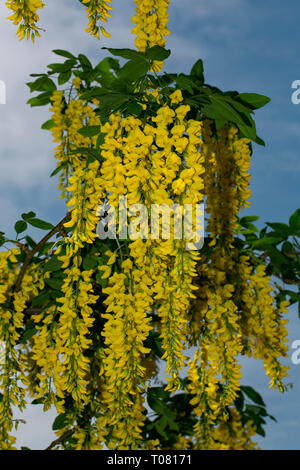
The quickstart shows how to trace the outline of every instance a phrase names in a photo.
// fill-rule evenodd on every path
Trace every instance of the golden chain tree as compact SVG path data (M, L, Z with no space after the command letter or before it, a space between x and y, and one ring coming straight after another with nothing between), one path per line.
M46 409L55 406L58 414L53 426L58 438L48 448L80 449L164 449L254 449L257 445L251 440L257 431L257 410L246 417L238 403L243 392L261 406L261 398L252 388L241 386L240 354L262 359L272 387L285 390L284 378L289 374L279 359L287 355L285 319L287 301L275 302L276 296L263 262L257 263L237 241L238 213L249 204L249 170L253 141L261 145L251 114L270 100L262 95L221 91L204 83L202 60L197 61L189 74L158 74L170 52L165 48L169 0L136 0L136 12L133 19L137 50L109 48L110 54L128 60L122 67L118 59L107 57L94 67L86 56L61 50L53 51L66 61L50 65L49 70L28 84L32 92L41 92L28 102L33 106L50 105L51 117L42 127L51 130L55 144L56 168L52 174L59 174L59 189L67 207L67 216L56 226L40 220L31 211L16 223L17 240L7 240L2 233L0 242L18 245L0 252L0 339L6 343L5 360L0 369L0 445L2 449L14 448L12 405L24 409L29 396ZM45 6L41 0L13 0L7 2L20 39L39 36L37 11ZM200 250L190 244L199 241L194 219L189 230L179 237L174 228L183 208L206 202L206 245ZM107 205L120 223L123 213L119 202L125 198L130 207L138 207L127 215L126 236L102 239L97 236L96 226L103 217L97 208ZM109 35L99 23L109 18L110 0L80 0L86 7L89 19L88 32L97 37ZM170 217L172 229L167 237L153 236L150 223L158 208L163 206ZM20 238L29 225L50 231L38 244L27 235ZM153 381L163 363L166 383L156 387ZM149 418L149 407L156 413L155 419Z

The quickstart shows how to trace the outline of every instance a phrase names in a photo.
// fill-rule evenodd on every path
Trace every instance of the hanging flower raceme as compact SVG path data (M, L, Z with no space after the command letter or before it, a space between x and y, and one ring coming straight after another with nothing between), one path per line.
M18 25L17 33L16 33L20 41L26 37L27 39L31 38L34 43L35 37L40 37L39 30L37 24L39 17L37 11L46 5L40 0L11 0L6 2L6 6L13 11L12 15L8 17L15 25Z
M109 5L111 2L111 0L80 0L82 4L86 5L86 11L88 15L89 22L88 27L84 30L87 32L99 39L100 39L100 32L106 37L111 37L111 35L107 32L103 26L99 26L99 21L107 22L107 18L110 18L111 16L109 12L113 8Z
M136 14L132 17L131 21L137 25L132 29L132 33L137 35L135 42L136 48L143 53L148 48L157 45L164 47L166 43L165 37L170 33L167 27L167 25L169 18L168 14L169 0L135 0L137 6L135 10ZM160 61L154 61L153 70L160 71L164 63Z
M52 97L52 107L50 108L54 125L51 129L54 143L60 143L55 149L55 157L58 159L57 166L60 170L60 182L58 187L62 193L60 197L64 197L69 198L70 194L66 189L69 183L69 178L75 171L86 168L86 155L74 152L78 148L92 148L96 146L97 137L85 137L77 132L85 125L90 126L100 125L100 120L92 107L80 99L72 99L66 104L63 92L59 90L54 90ZM77 76L72 82L78 92L81 81Z
M77 251L78 248L82 248L84 243L92 243L97 238L96 227L100 217L96 214L96 210L102 197L103 192L102 181L98 172L100 163L96 160L88 165L85 170L79 168L75 170L75 174L69 177L69 185L67 189L71 195L71 199L67 202L67 206L72 208L71 219L63 225L66 227L74 227L71 238L67 238L66 242L71 242L72 250Z
M271 378L270 385L283 391L285 387L281 381L287 374L287 369L277 359L286 355L287 349L285 344L287 333L285 326L286 321L281 318L281 314L286 311L287 302L282 302L279 308L275 307L270 278L265 275L264 266L251 266L249 257L239 255L239 251L233 244L239 210L248 205L250 193L248 186L250 178L248 172L250 160L249 140L237 138L237 130L223 125L215 139L212 132L211 121L204 122L205 190L208 217L207 230L210 236L211 253L209 258L203 255L203 262L198 265L199 287L193 309L193 318L191 325L193 331L191 344L198 345L199 349L190 367L190 392L196 396L191 400L199 419L195 427L195 433L200 447L212 448L214 440L214 428L217 421L228 418L226 409L235 399L240 386L241 368L237 358L241 354L246 354L263 359L267 373Z
M42 0L10 0L6 2L6 6L13 11L12 15L8 17L15 25L18 25L17 35L19 40L32 38L33 43L36 37L40 37L39 29L37 25L39 18L37 11L46 5ZM103 26L99 26L99 22L107 22L107 19L111 17L109 12L113 8L110 6L111 0L79 0L86 7L86 11L89 21L88 27L84 30L100 40L100 33L106 37L112 37Z
M16 248L0 254L0 341L4 343L5 350L3 363L0 366L0 391L1 395L0 406L0 445L3 450L11 449L16 439L9 435L13 427L12 415L13 416L12 406L17 406L21 412L26 407L25 394L25 388L28 383L22 350L19 346L19 341L24 323L24 312L27 303L34 297L38 295L40 289L44 288L44 282L40 275L38 267L34 264L24 273L20 287L17 291L15 288L16 282L19 278L20 272L20 263L16 257L21 254L21 250Z
M188 326L188 311L194 288L192 282L196 272L197 254L185 246L192 236L174 236L176 209L182 209L185 205L201 203L203 196L203 157L201 153L201 123L185 119L189 106L176 106L182 99L177 100L179 93L171 96L171 102L175 110L164 104L153 118L149 117L145 123L134 117L123 118L118 114L110 116L109 122L102 127L105 139L102 149L103 162L101 171L107 193L108 205L114 208L118 218L122 217L119 211L120 198L126 197L129 209L128 225L129 243L126 252L120 244L121 272L111 272L119 262L114 252L105 266L101 266L104 278L109 278L108 286L104 291L108 296L105 302L107 306L106 322L103 333L108 346L106 368L107 383L105 396L111 411L110 421L115 424L113 436L122 448L131 445L134 449L140 436L143 410L141 396L144 386L143 355L148 352L143 345L151 329L149 313L153 316L162 339L168 379L168 389L174 391L180 388L179 374L187 358L182 352L187 342ZM168 207L170 224L163 220L166 214L162 214L162 230L169 228L167 239L162 241L159 232L160 218L157 210ZM143 217L136 217L137 204L142 213ZM140 230L136 233L138 225Z
M98 297L93 294L93 287L91 279L94 270L86 271L81 269L82 257L80 253L85 244L92 244L96 237L96 225L99 219L96 211L102 192L97 175L99 168L99 162L95 161L86 165L86 169L77 168L74 175L69 177L69 185L68 190L72 195L66 206L72 207L70 221L65 223L65 227L73 227L72 235L64 239L65 254L61 254L62 245L56 251L59 260L63 262L64 280L62 287L63 297L56 299L63 306L58 306L56 312L52 312L45 318L46 326L55 313L59 316L55 330L51 332L52 349L54 365L53 369L46 366L45 361L45 348L49 343L49 334L48 327L43 327L36 341L35 356L38 365L45 367L44 373L40 375L40 380L44 385L38 389L42 395L46 390L49 379L53 380L56 390L56 394L61 400L58 404L58 409L62 409L66 393L71 395L79 409L88 399L88 386L89 382L86 378L89 367L89 361L85 353L90 348L91 341L88 336L95 319L92 306L96 302Z
M211 450L259 450L257 443L252 440L256 433L256 429L252 421L248 421L244 424L242 418L238 411L231 407L229 412L230 416L229 419L220 422L213 430L213 442Z
M71 99L67 105L61 92L55 91L52 98L53 104L52 108L54 125L52 130L55 142L60 143L55 152L59 161L58 165L63 171L60 187L67 198L67 206L70 212L69 221L64 224L66 229L73 228L70 236L64 235L63 242L55 252L58 260L62 262L63 278L61 289L62 296L56 299L57 305L35 317L37 332L34 338L33 354L32 358L39 369L37 376L38 382L35 387L36 396L43 399L45 410L54 403L58 413L67 413L64 401L72 399L76 405L76 413L68 413L68 425L65 430L69 431L70 427L74 426L87 406L94 409L98 413L101 408L96 385L92 385L94 380L92 371L95 366L95 361L91 362L87 354L92 344L90 335L96 317L94 309L98 299L93 290L94 269L86 270L82 268L82 251L86 245L91 245L97 237L96 226L99 220L96 211L103 194L102 183L99 173L99 161L88 162L87 155L75 151L78 147L92 148L96 146L96 138L86 138L77 132L85 125L100 125L93 108L78 99ZM76 448L81 445L84 434L89 446L97 445L101 449L100 437L96 442L96 434L89 430L86 435L83 427L73 433L77 441ZM73 85L78 89L81 81L75 78ZM103 362L100 356L96 363Z
M282 314L287 312L288 301L281 301L278 307L274 305L273 290L270 277L265 274L265 265L260 265L254 270L249 267L249 257L244 257L243 261L238 268L240 273L241 285L241 300L244 305L243 326L243 333L245 341L245 352L250 356L263 360L266 373L270 379L270 387L284 391L286 387L283 382L283 379L288 376L288 368L279 362L279 358L286 357L288 353L287 338L288 333L286 327L288 320L282 318Z

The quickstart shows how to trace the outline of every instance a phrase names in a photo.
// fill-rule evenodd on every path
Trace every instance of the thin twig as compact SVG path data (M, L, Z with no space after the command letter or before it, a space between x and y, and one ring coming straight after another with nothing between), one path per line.
M33 257L52 236L56 233L63 229L63 225L68 221L70 217L70 213L66 213L68 214L40 241L30 252L28 252L15 284L14 292L18 292L20 290L22 281L26 271Z
M71 437L75 430L76 429L70 429L72 430L67 430L64 434L52 442L45 450L52 450L55 446L60 444L61 443L66 439L69 437Z

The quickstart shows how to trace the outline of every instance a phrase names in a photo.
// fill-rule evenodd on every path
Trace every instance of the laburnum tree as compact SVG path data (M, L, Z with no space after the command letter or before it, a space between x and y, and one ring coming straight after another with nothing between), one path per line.
M33 74L34 80L28 83L31 93L38 93L28 101L31 106L50 106L50 117L41 128L51 130L55 144L56 167L51 175L59 175L59 197L66 200L66 216L55 226L38 218L34 212L24 213L15 225L16 239L9 239L1 231L0 274L0 339L5 345L4 361L0 368L0 445L2 449L15 449L13 406L23 411L28 401L47 410L54 406L59 414L52 425L58 437L47 449L256 449L255 434L264 435L265 418L269 416L262 398L251 386L241 385L240 357L244 355L262 360L272 388L286 391L288 371L280 360L288 355L286 321L283 316L288 305L299 301L299 255L300 209L291 216L289 224L271 223L259 231L254 224L255 216L240 217L240 210L249 206L249 170L253 143L265 145L257 135L253 112L268 103L269 97L252 93L224 92L205 83L202 60L198 60L189 74L161 72L170 51L165 47L169 0L136 0L136 13L133 18L136 49L107 49L111 53L94 67L86 56L58 49L53 51L65 61L50 64L44 73ZM173 223L177 216L175 208L204 203L206 212L205 243L201 249L189 249L192 238L185 234L179 239L171 229L170 238L150 237L151 213L158 204L168 206ZM141 224L137 213L128 213L128 224L140 225L139 237L98 238L96 227L103 215L98 210L99 206L113 208L120 220L119 200L126 197L130 206L141 204L146 208L149 223ZM39 37L38 10L45 5L39 0L12 0L7 2L20 39ZM109 18L110 0L81 0L89 15L88 32L97 37L109 35L99 23ZM29 225L48 231L37 243L26 232Z

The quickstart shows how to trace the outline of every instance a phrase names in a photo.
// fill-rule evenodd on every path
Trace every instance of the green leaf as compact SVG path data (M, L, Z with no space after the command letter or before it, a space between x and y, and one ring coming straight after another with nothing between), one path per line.
M49 120L47 120L41 127L41 129L48 130L49 130L55 126L55 124L53 120L51 119Z
M27 102L31 107L43 106L50 103L50 99L52 95L52 92L47 92L49 91L42 93L35 97L29 99Z
M61 85L66 83L67 82L68 82L72 75L72 71L71 70L67 70L69 71L61 72L58 76L58 84Z
M5 244L6 239L4 235L4 232L0 232L0 246L3 246L4 242Z
M33 82L29 82L25 84L30 88L30 92L37 91L47 91L52 92L56 89L56 85L53 80L48 77L47 75L44 75Z
M45 279L45 283L55 290L59 290L60 292L62 285L62 280L51 278L49 279Z
M297 235L300 231L300 209L298 209L290 216L289 223L292 234Z
M154 332L151 331L146 341L145 342L145 347L146 347L150 348L160 359L163 355L164 353L164 350L162 348L162 340L158 332L152 331Z
M86 270L95 269L98 265L98 258L94 256L88 254L83 260L83 264L82 264L84 269Z
M265 238L261 238L252 242L252 244L255 248L262 249L269 246L270 245L275 245L281 242L282 240L282 238L269 237L263 237Z
M258 136L256 136L256 137L253 141L259 145L264 146L265 146L265 142Z
M80 97L81 99L90 101L94 98L99 98L108 93L108 90L107 90L102 87L96 87L96 86L92 88L92 89L85 92L80 95Z
M100 272L96 274L96 280L99 285L103 288L107 287L108 279L102 279L103 272Z
M236 399L235 398L234 404L236 408L239 412L242 412L244 405L244 397L243 392L242 394L240 390Z
M44 399L42 396L41 398L35 399L30 403L33 405L43 404L44 403Z
M37 306L44 307L48 300L49 300L50 296L49 290L40 294L33 299L31 303L33 307L39 307Z
M242 93L238 95L239 98L247 104L256 109L260 108L264 106L268 103L270 102L270 98L266 96L260 94L252 93Z
M105 58L99 62L95 68L95 70L98 70L103 73L107 74L111 74L111 69L115 70L115 71L119 70L120 66L119 64L119 60L111 58L112 57L107 57Z
M181 73L175 79L176 84L177 84L181 89L186 90L191 94L195 93L194 92L193 90L194 82L192 78L186 75Z
M142 77L146 75L149 69L149 63L144 59L146 58L142 57L141 58L130 60L118 71L118 75L119 79L128 82L135 82L141 78Z
M19 343L24 344L33 336L35 335L37 331L36 328L29 328L22 334L19 340Z
M284 269L284 265L288 265L290 261L290 259L280 252L277 248L272 245L268 247L268 254L270 257L271 263L275 266L279 267L279 269Z
M84 70L91 70L93 68L91 63L88 58L84 55L83 54L79 54L78 57L79 60L81 65Z
M100 133L97 140L96 144L96 148L98 148L104 143L105 139L105 134L100 132Z
M102 49L106 49L107 50L113 55L127 59L131 60L132 59L134 60L138 58L139 59L145 55L135 50L126 48L117 49L115 48L110 48L102 47Z
M261 416L265 417L268 416L266 409L263 407L255 405L251 405L247 404L246 407L246 411L250 414L256 415L257 416Z
M168 437L165 431L164 431L167 425L167 419L166 421L165 417L161 417L160 419L155 422L155 427L157 431L163 438L167 439Z
M132 102L130 103L129 103L126 109L128 114L133 115L139 116L143 111L143 109L141 105L140 105L136 102Z
M177 74L167 74L165 71L164 74L159 76L156 80L152 75L151 78L151 82L155 83L154 84L154 86L160 87L164 87L168 86L172 83L173 83Z
M67 415L64 413L62 414L61 414L56 417L52 426L52 428L54 431L59 430L65 427L68 423Z
M64 162L62 163L56 167L52 173L51 172L50 177L52 177L56 175L58 173L64 168L67 168L68 166L68 162Z
M68 151L68 155L73 155L80 154L87 155L88 157L87 161L88 163L92 162L96 160L101 161L103 161L101 154L98 150L88 147L79 147L69 152Z
M17 234L21 233L25 231L27 229L28 225L24 220L19 220L21 221L17 221L14 227Z
M167 400L170 398L170 392L164 390L164 387L154 386L149 388L147 394L149 397L149 399L155 397L156 399Z
M285 255L289 256L289 255L293 254L294 248L292 244L293 243L291 243L287 241L288 242L284 242L282 246L282 251Z
M59 260L58 260L56 256L53 256L46 264L45 262L44 271L44 272L49 271L56 271L60 270L63 264L63 262Z
M193 66L190 73L191 76L196 78L196 79L202 83L204 83L204 69L203 62L200 58Z
M69 52L61 49L56 49L52 51L54 53L60 56L62 56L70 59L77 60L75 56Z
M31 225L37 228L39 228L43 230L50 230L54 228L54 226L50 223L49 223L37 218L30 218L32 219L27 219L27 222Z
M28 221L28 219L31 219L37 215L32 211L29 211L31 212L21 214L21 217L26 221Z
M32 248L34 248L36 246L36 242L29 236L27 235L26 234L25 239L28 245Z
M287 225L283 223L270 223L268 222L265 224L274 229L274 231L284 238L287 238L290 234L290 227Z
M78 130L78 133L83 136L86 137L92 137L99 134L100 130L100 126L98 125L96 126L90 126L84 127Z
M100 106L103 106L112 109L117 109L129 99L128 95L127 95L120 93L111 93L105 95L101 97L101 102Z
M242 226L243 222L247 223L248 222L253 222L259 220L259 217L257 216L245 216L241 218L240 217L239 221Z
M250 233L259 232L258 228L253 224L251 223L246 223L243 225L247 230L247 233ZM245 233L246 231L242 230L241 233Z
M146 57L151 60L163 61L167 59L170 56L171 52L169 49L165 49L165 48L158 45L156 45L146 50Z
M257 404L265 407L266 406L262 398L259 393L249 386L241 386L241 390L255 403Z
M58 63L48 64L50 65L46 66L52 70L52 73L59 73L66 72L70 70L76 65L77 61L72 59L69 59L63 63Z
M207 117L214 119L219 116L225 121L229 121L234 123L238 126L245 126L244 122L239 114L222 96L217 94L210 95L211 104L203 107L202 109L203 113L207 115Z

